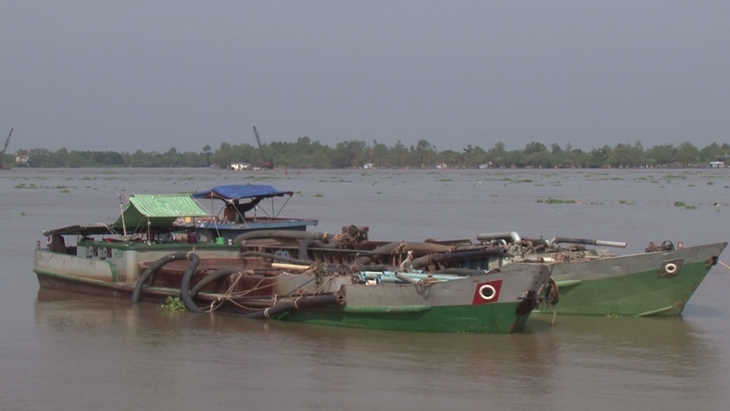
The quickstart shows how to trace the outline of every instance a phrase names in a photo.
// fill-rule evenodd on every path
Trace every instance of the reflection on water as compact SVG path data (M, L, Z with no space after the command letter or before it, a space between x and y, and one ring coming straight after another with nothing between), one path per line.
M724 409L730 400L730 359L727 291L730 275L715 267L687 305L685 318L663 319L598 318L558 316L553 327L550 315L532 315L524 335L465 335L387 332L248 320L228 316L165 312L156 305L38 289L32 270L32 251L42 229L84 222L115 220L119 193L196 191L212 185L255 181L247 175L216 170L137 170L20 170L0 176L6 231L15 235L0 239L5 287L0 290L0 370L0 410L158 409L356 409L480 410L487 409L601 410L634 409ZM368 225L373 239L474 238L478 232L518 231L521 235L572 236L629 242L629 251L641 252L649 241L684 241L686 245L727 240L727 200L718 200L729 180L721 171L641 170L371 170L305 171L300 177L284 176L276 171L255 174L276 187L298 192L283 214L320 219L318 230L334 232L346 224ZM576 200L576 204L545 204L537 201L548 197ZM33 190L14 188L32 181L41 188ZM674 207L677 200L697 208ZM56 186L66 186L71 193L61 193ZM717 200L722 206L707 206Z
M262 406L279 401L270 397L284 383L291 398L301 398L307 408L316 408L336 390L335 403L348 408L354 397L371 404L373 393L407 404L419 404L429 410L439 403L473 409L482 403L513 405L538 406L573 409L557 392L573 396L601 381L607 391L628 390L634 392L637 386L652 392L652 397L628 395L611 402L628 401L652 406L657 395L688 400L704 383L705 377L719 374L712 364L719 354L706 342L700 329L679 318L661 319L600 318L561 316L552 327L550 315L533 315L526 334L486 335L407 333L350 329L242 319L231 316L165 312L156 305L145 303L132 306L128 301L91 297L56 291L39 290L34 313L47 349L47 358L58 355L57 345L62 343L65 361L84 362L96 355L104 357L104 366L125 377L146 380L139 372L161 375L193 390L194 375L214 375L217 381L237 380L245 372L247 401ZM577 397L570 404L587 404ZM110 379L109 372L94 372ZM582 377L574 379L564 377L576 374Z

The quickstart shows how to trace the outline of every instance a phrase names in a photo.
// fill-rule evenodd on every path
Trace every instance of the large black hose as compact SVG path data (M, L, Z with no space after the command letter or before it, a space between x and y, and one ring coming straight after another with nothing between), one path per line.
M311 246L328 249L335 249L339 247L339 243L332 238L330 238L329 243L317 240L311 239L304 239L300 241L298 252L298 256L300 259L307 258L308 260L308 248Z
M204 311L195 304L190 294L190 281L200 262L200 257L196 254L190 252L189 257L191 261L183 275L180 290L180 297L188 310L195 313L203 313Z
M132 295L131 302L135 303L139 302L143 285L151 275L159 270L163 266L172 261L186 259L188 258L188 252L179 252L177 253L170 254L159 259L153 264L148 267L140 276L136 284Z
M239 244L249 239L268 238L304 239L313 239L322 241L326 241L330 236L328 233L312 232L293 230L258 230L244 233L237 236L233 239L234 244Z
M202 279L190 290L189 294L191 298L195 298L200 291L207 285L213 281L219 278L224 276L241 272L244 269L241 267L224 267L211 272Z
M288 311L310 308L314 308L336 304L341 304L344 300L344 296L337 294L332 294L328 295L324 295L307 297L301 297L294 300L277 304L264 310L242 315L239 317L251 319L262 319L271 318Z
M459 251L448 253L430 254L414 259L411 263L412 268L417 269L433 264L467 260L468 259L503 256L506 250L498 246L492 248L488 248L463 251Z

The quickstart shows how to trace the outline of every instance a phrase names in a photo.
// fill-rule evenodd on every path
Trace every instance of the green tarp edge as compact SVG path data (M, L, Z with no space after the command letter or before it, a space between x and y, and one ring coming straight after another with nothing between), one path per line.
M209 213L198 205L190 194L136 194L129 196L129 201L123 213L123 217L118 218L116 222L111 225L115 228L122 228L122 220L128 229L146 227L149 220L151 226L161 226L170 225L179 218L190 217L210 217Z

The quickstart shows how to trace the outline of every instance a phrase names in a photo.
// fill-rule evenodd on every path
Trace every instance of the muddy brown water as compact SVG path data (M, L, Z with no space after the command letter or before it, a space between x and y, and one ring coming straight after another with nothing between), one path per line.
M188 169L82 169L34 170L17 168L0 172L0 210L2 214L0 312L0 410L192 410L205 409L370 410L379 409L434 410L534 409L547 410L725 410L730 402L730 270L716 265L695 293L681 318L657 319L560 317L552 327L549 316L532 315L524 335L462 335L368 331L238 319L227 317L163 312L158 306L40 289L32 269L35 241L45 241L40 230L79 223L112 221L118 216L120 194L194 191L220 184L258 182L297 192L281 215L318 218L321 224L312 230L336 232L347 224L368 225L373 239L406 240L473 238L481 232L516 231L524 236L567 236L629 242L626 252L642 252L649 242L669 240L689 245L730 240L730 170L400 170L290 171L242 172ZM550 198L576 203L547 203ZM728 250L719 259L730 264Z

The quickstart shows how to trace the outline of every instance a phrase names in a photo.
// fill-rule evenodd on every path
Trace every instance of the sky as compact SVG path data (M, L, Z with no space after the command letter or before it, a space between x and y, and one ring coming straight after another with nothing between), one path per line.
M15 128L8 152L34 148L104 151L200 151L208 144L215 151L222 143L255 145L254 125L264 143L275 141L294 142L303 135L332 147L344 140L413 145L424 138L439 150L461 150L469 144L487 149L502 141L507 149L522 149L532 141L584 149L641 141L644 147L689 142L700 148L712 143L730 143L730 1L717 1L432 1L424 0L308 1L68 0L64 1L6 0L0 7L0 136Z

